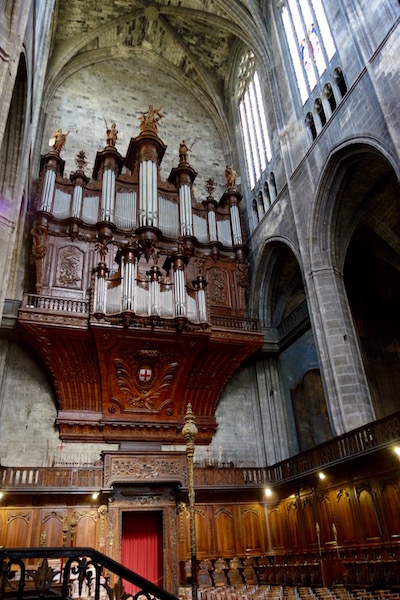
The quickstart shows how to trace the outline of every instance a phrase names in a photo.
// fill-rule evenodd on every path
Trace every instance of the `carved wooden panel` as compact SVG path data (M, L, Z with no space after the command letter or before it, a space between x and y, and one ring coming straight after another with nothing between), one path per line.
M319 521L320 531L321 545L331 542L334 540L332 529L332 526L334 522L332 507L329 495L327 494L323 494L318 496L317 502L318 502Z
M218 267L214 267L207 270L206 274L208 285L208 296L211 307L226 308L231 306L230 290L227 272Z
M302 499L303 520L304 524L304 530L306 546L310 547L317 544L316 524L313 511L313 506L312 499L310 497Z
M264 530L263 513L260 506L241 506L241 526L242 533L241 546L238 553L248 552L247 551L263 553L264 551L264 539L263 532Z
M87 546L97 548L97 533L98 513L96 508L91 509L82 509L75 512L76 522L74 540L74 546ZM73 526L70 524L71 530Z
M378 519L377 510L375 503L375 499L371 490L366 488L359 490L358 497L361 521L364 536L366 540L378 540L381 538L382 534L381 526Z
M290 538L289 542L292 547L300 547L300 542L299 519L297 502L294 500L288 502L286 506L287 512L288 529Z
M385 519L388 531L391 538L395 538L400 537L400 501L399 488L391 481L385 483L382 488L382 498L384 506Z
M196 507L195 515L196 529L196 544L198 557L200 558L209 556L210 552L210 542L209 538L210 528L210 523L208 519L207 508L205 505L200 507ZM190 519L187 520L189 533L188 539L189 543L189 552L190 550Z
M216 551L218 555L233 555L236 550L233 513L232 508L226 508L223 507L214 509L214 517L216 536Z
M54 285L61 288L74 289L82 290L83 284L83 280L84 252L75 246L71 245L66 245L58 249L58 253Z
M275 507L271 507L268 512L268 515L272 550L284 549L285 545L285 514L283 509L281 505Z
M58 547L63 545L63 528L65 522L65 529L66 531L67 519L67 515L65 510L54 510L45 508L47 509L42 510L41 517L40 531L41 543L45 546L51 546Z
M186 459L183 453L154 452L140 453L135 453L107 453L104 458L104 486L108 486L118 483L160 482L164 481L184 483L186 476Z
M6 510L2 509L0 509L0 546L6 546L5 542L6 524Z
M339 543L351 543L356 541L356 531L354 513L349 492L347 489L340 489L337 493L337 510L339 523L338 530L338 537Z
M4 539L4 546L7 547L30 546L31 542L33 511L28 509L16 509L14 510L8 510L6 514L6 527Z

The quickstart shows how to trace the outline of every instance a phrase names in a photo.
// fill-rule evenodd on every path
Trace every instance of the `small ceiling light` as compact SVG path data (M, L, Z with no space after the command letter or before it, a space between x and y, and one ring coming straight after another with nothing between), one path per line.
M318 475L321 480L324 480L326 476L323 472L319 472L319 474Z
M267 487L269 488L265 488L265 494L268 498L269 497L272 495L272 491L271 488Z
M92 495L92 499L95 500L98 498L99 494L98 492L94 492Z
M0 493L0 500L3 496L4 494L1 490Z
M400 446L395 446L394 448L394 452L399 456L400 456Z

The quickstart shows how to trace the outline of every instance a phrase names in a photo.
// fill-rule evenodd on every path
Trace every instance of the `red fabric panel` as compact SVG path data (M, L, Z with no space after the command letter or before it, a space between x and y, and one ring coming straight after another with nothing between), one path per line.
M162 540L162 514L160 511L136 512L123 512L122 520L121 559L121 564L147 579L159 587L163 587ZM134 586L124 581L124 585L126 593L135 593L139 590Z

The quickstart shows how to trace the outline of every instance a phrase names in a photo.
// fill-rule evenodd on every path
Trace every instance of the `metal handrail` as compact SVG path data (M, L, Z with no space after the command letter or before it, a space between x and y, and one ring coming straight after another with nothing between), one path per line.
M94 600L100 600L100 574L103 569L112 573L118 577L138 587L140 591L135 594L127 594L125 598L130 596L135 600L143 595L149 599L154 598L161 600L177 600L176 596L160 588L151 582L91 547L76 547L72 548L60 547L40 547L38 548L0 548L0 599L2 599L11 575L11 567L17 564L20 568L20 578L18 583L17 600L22 600L27 578L24 560L29 559L52 559L56 558L67 559L62 569L62 599L67 600L71 568L76 564L82 578L86 575L92 566L96 572L96 584ZM39 596L43 596L44 591L39 589Z

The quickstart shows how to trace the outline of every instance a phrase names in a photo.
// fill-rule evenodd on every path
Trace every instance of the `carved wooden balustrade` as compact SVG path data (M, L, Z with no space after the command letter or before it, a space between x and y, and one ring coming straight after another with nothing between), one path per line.
M90 491L102 489L103 484L103 466L94 466L87 467L29 467L25 468L19 467L0 467L0 485L2 490L51 489L76 489L82 491L86 490Z
M365 455L391 446L400 440L400 412L379 421L366 425L286 460L266 468L250 467L243 468L231 466L228 462L223 467L217 462L206 467L195 466L194 473L195 486L199 489L233 487L255 488L288 482L315 472L322 467L330 466ZM130 478L137 480L139 469L143 474L141 478L145 481L176 481L185 487L187 483L187 476L182 453L153 453L147 452L146 455L124 456L120 453L105 453L105 467L100 465L91 467L33 467L27 468L13 467L0 467L0 485L2 489L45 488L82 488L93 489L108 488L115 482L129 482ZM110 466L124 461L124 477L115 471L113 476Z

